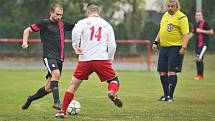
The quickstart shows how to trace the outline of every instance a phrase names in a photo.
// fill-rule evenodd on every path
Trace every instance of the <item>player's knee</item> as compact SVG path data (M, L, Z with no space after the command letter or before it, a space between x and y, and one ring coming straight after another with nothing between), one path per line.
M68 89L67 87L67 91L73 93L78 89L82 82L83 81L78 79L74 77L73 77L71 82L70 83Z
M49 92L50 94L51 90L50 86L45 86L45 90L48 94Z
M53 70L51 74L52 76L52 81L54 79L55 80L59 80L60 76L60 71L58 70Z
M118 77L117 76L112 79L107 81L107 83L115 83L119 85L120 83Z

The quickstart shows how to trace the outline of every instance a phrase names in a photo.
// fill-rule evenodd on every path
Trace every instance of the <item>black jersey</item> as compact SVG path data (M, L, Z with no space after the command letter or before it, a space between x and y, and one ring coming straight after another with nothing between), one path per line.
M43 44L43 57L45 58L49 58L58 59L63 61L64 59L64 37L65 31L70 31L73 29L74 25L66 22L61 21L61 20L57 23L54 22L49 19L43 19L37 23L33 24L30 26L33 31L35 32L40 31L40 34L41 40Z
M209 36L209 35L201 33L196 33L196 29L199 28L205 30L210 30L211 28L208 22L204 20L198 22L196 22L192 31L196 36L196 43L197 47L203 47L204 45L208 46Z

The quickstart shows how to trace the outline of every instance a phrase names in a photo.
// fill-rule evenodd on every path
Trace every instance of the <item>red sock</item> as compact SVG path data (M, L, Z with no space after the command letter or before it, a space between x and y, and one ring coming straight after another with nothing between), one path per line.
M65 113L71 101L73 100L74 94L69 92L65 92L65 93L62 106L61 110L64 114Z
M114 82L110 82L108 85L108 91L114 94L119 90L119 85L118 84Z

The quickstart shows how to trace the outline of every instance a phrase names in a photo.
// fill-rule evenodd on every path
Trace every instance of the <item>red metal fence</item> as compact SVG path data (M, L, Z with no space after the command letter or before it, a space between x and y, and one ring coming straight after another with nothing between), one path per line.
M150 51L151 45L149 40L116 40L117 43L122 44L145 44L147 48L147 67L149 71L150 69ZM14 42L22 42L22 39L14 39L2 38L4 39L0 39L0 42L7 42L5 43ZM42 41L39 39L29 39L28 42L30 42L37 43ZM66 43L70 43L72 41L68 39L65 40Z

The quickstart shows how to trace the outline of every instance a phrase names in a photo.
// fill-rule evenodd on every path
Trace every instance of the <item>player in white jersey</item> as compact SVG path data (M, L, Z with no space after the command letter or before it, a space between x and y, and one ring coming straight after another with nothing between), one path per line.
M101 82L107 82L108 86L108 96L114 103L117 107L122 107L122 101L117 97L115 93L119 90L119 80L115 72L112 67L112 63L116 49L116 45L114 33L112 26L107 22L99 16L98 5L95 3L91 3L87 5L87 15L88 17L84 19L79 21L75 26L72 32L72 44L75 51L79 56L78 64L74 72L72 80L64 96L62 107L60 112L55 115L59 118L64 118L68 106L73 99L74 98L74 94L80 85L83 80L88 80L89 75L90 75L94 72L97 74Z

